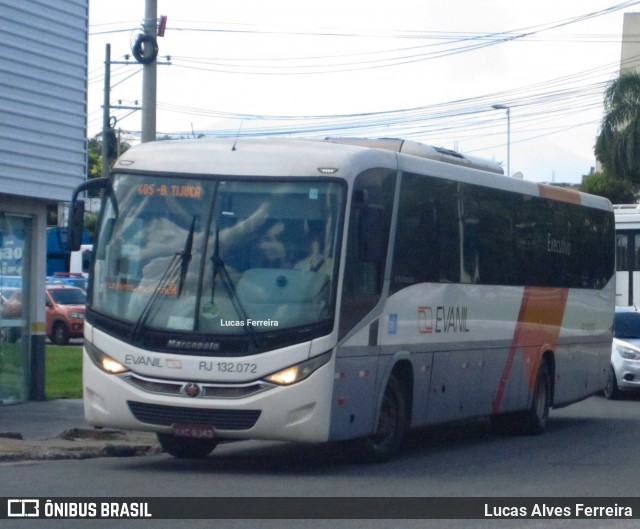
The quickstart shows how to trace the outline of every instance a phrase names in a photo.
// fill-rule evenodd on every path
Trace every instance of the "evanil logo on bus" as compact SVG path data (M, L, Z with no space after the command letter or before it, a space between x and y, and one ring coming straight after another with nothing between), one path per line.
M467 321L468 311L468 307L464 306L436 306L435 309L430 306L422 306L418 308L418 324L420 333L428 333L469 332Z

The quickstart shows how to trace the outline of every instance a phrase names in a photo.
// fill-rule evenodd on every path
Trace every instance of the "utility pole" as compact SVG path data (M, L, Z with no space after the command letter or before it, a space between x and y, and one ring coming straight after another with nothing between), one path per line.
M103 157L102 176L108 176L110 152L108 139L113 144L115 140L110 115L111 108L138 110L142 110L141 131L141 142L156 141L156 106L157 56L158 52L157 37L164 35L167 17L163 16L161 20L161 32L158 31L157 0L145 0L145 16L142 30L138 35L132 49L132 53L137 63L143 65L142 107L137 107L137 100L135 107L118 105L119 106L110 106L110 64L136 64L129 61L128 55L125 62L119 61L111 61L110 43L106 45L105 71L103 117L103 146L102 151ZM163 62L159 64L172 64L169 62Z
M110 128L110 82L111 46L108 42L105 49L105 62L104 83L103 106L102 142L102 158L101 177L108 177L109 173L109 150Z
M507 124L507 176L511 176L510 170L511 164L511 157L510 153L511 149L511 115L510 111L511 109L509 106L501 104L494 104L491 108L498 110L506 110Z
M156 102L157 64L155 56L149 63L143 65L142 113L142 118L141 129L142 133L141 142L155 141L156 137ZM151 36L154 40L157 36L157 0L145 0L145 16L143 24L144 34Z

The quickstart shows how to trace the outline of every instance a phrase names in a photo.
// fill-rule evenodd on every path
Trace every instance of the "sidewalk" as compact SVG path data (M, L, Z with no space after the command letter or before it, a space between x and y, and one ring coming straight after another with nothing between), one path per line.
M0 461L44 460L49 459L83 459L93 457L118 457L157 454L161 452L154 434L146 432L127 432L106 429L98 430L86 424L83 412L83 404L81 399L59 399L49 401L24 403L0 406Z

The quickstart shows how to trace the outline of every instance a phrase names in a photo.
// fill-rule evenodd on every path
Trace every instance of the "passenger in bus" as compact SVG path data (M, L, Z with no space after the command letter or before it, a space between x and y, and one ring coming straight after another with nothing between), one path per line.
M271 206L269 201L265 200L250 216L229 227L222 229L219 234L220 240L220 246L223 248L232 247L235 245L246 243L247 238L261 228L266 223Z
M266 222L259 238L256 244L257 256L253 264L256 268L291 268L288 258L288 253L284 242L285 224L280 220L273 219Z
M330 276L332 271L332 259L324 255L321 250L321 237L317 234L312 234L309 239L308 246L308 256L297 262L294 266L295 269L300 270L310 271L323 273Z

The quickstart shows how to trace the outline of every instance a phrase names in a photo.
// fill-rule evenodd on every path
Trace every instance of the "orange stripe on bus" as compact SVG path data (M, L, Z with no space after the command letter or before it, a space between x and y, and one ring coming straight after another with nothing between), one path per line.
M554 200L576 204L581 204L581 198L579 193L573 190L544 184L538 184L539 192L541 197Z
M516 352L520 347L523 357L523 363L530 389L533 389L537 372L543 353L548 350L555 350L557 345L565 310L569 289L525 287L522 301L514 334L508 355L499 382L492 408L494 414L499 411L504 397Z

